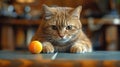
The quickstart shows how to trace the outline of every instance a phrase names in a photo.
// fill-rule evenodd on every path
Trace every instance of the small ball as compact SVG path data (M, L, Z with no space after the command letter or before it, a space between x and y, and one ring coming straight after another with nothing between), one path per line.
M41 52L42 50L42 44L38 41L32 41L29 45L28 47L30 52L34 54L37 54Z

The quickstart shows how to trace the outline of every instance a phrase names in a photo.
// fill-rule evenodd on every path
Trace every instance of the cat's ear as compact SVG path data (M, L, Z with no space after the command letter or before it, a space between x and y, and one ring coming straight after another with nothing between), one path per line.
M72 16L72 17L80 19L78 18L80 18L80 14L82 10L82 6L79 6L76 8L71 12Z
M51 18L53 14L53 12L51 8L44 4L43 5L43 9L45 16L46 21L47 20Z

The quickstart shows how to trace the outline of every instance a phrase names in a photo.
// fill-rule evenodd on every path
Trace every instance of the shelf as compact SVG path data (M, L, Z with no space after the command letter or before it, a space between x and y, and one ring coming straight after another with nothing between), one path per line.
M41 21L41 19L32 20L22 19L0 19L1 23L0 21L0 24L4 24L15 25L23 25L27 26L34 25L39 25ZM89 21L92 20L94 24L100 24L113 25L120 25L120 20L116 19L107 19L93 18L94 19L81 18L81 23L84 25L88 24ZM114 22L117 21L117 23Z

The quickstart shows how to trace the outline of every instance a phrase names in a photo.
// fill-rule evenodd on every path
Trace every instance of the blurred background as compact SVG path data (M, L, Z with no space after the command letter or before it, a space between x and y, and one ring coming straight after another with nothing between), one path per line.
M83 7L83 8L80 19L83 25L83 30L93 43L93 49L97 51L99 50L106 51L119 51L120 49L120 10L120 0L0 0L0 50L27 50L27 47L31 39L38 27L40 22L41 22L41 8L43 4L45 4L49 6L53 6L72 7L74 8L80 5L84 6Z

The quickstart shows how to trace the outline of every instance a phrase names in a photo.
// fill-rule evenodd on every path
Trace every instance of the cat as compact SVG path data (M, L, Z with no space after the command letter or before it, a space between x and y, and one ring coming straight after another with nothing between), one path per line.
M37 40L41 42L43 47L43 48L42 52L45 53L63 52L78 53L92 52L92 44L88 37L86 36L82 30L82 26L81 22L79 18L80 18L80 14L82 9L82 6L78 6L77 8L65 7L48 7L47 5L43 5L42 16L42 22L41 20L40 25L38 29L32 39L32 41Z

